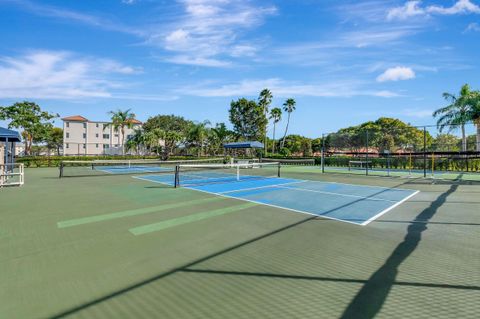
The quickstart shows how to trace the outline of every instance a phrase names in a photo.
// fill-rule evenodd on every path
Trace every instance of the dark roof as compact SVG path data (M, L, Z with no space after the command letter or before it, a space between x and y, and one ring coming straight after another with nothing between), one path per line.
M225 149L226 148L264 148L264 144L258 141L246 141L244 142L239 142L227 143L223 145Z
M15 131L0 127L0 141L6 141L8 138L9 142L19 142L21 141L21 137L19 133Z

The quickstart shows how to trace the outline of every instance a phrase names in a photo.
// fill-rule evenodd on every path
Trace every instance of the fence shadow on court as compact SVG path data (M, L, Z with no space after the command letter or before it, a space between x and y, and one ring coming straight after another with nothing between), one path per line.
M427 230L428 221L437 213L439 208L446 202L447 198L457 190L458 185L452 185L446 192L441 194L431 205L422 211L407 228L407 233L402 243L397 246L386 260L384 264L369 278L345 310L341 317L345 319L349 318L364 319L374 318L380 310L389 294L398 274L398 268L415 250L422 239L422 233ZM422 221L418 223L414 221Z

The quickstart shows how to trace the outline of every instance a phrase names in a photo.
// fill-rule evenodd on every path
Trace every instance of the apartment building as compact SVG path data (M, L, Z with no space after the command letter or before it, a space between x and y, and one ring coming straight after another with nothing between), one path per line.
M80 115L76 115L62 118L64 135L63 154L67 156L70 155L121 155L123 151L123 141L125 141L133 134L135 130L141 128L142 122L136 120L132 120L133 128L125 128L125 138L123 138L121 132L114 129L110 122L91 121Z

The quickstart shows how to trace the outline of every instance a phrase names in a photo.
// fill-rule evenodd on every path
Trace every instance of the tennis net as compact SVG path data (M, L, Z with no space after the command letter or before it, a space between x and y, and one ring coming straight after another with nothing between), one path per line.
M209 164L177 165L175 171L175 187L184 186L184 187L208 184L235 182L271 178L276 178L280 177L281 171L281 165L277 162L273 162L271 163L257 163L235 164Z
M315 165L315 160L314 158L306 159L286 159L266 158L262 158L261 161L263 163L267 163L274 162L279 163L282 165L303 166L311 166Z
M76 177L91 176L114 175L131 175L151 173L168 173L173 174L177 165L186 164L218 164L223 163L223 158L214 158L210 159L190 160L158 161L160 160L77 160L71 161L67 160L60 163L60 170L59 177Z

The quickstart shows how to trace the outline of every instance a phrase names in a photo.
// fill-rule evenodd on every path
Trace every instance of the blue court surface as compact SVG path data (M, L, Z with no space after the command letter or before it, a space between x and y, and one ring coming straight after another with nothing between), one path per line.
M418 191L405 189L389 188L338 183L281 178L261 178L253 176L248 176L239 180L224 176L213 176L207 180L203 174L196 182L190 181L184 183L181 187L208 193L290 210L297 212L360 225L366 225L417 194ZM134 178L164 184L173 185L174 178L172 174L135 176Z
M100 166L94 169L96 169L96 170L107 173L112 174L125 174L146 173L153 173L158 172L173 171L173 168L169 167L151 166Z

